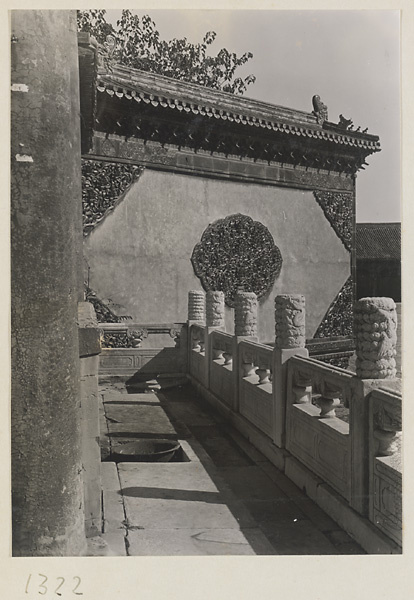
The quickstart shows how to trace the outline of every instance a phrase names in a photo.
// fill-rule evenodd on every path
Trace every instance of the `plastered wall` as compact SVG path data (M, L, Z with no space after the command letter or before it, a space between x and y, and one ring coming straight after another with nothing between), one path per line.
M141 177L131 188L112 213L97 226L85 240L85 255L89 265L90 286L103 301L108 299L122 307L120 312L131 315L134 321L144 323L179 322L187 319L187 294L189 289L201 289L201 282L194 273L190 258L195 245L208 225L216 220L235 213L245 214L262 223L268 228L281 252L283 260L282 268L270 294L259 306L259 339L264 342L274 340L274 295L282 293L301 293L305 295L307 306L307 337L312 337L325 313L350 274L350 255L333 230L311 192L270 186L191 176L146 169ZM227 309L226 319L228 330L232 331L232 309Z

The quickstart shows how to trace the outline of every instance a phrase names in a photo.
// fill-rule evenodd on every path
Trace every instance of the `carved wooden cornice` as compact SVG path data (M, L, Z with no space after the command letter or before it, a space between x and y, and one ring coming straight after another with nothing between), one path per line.
M310 113L282 107L154 74L114 65L110 71L99 71L96 84L97 106L95 133L110 138L114 136L123 139L130 153L134 142L160 147L161 151L153 156L146 155L149 165L154 158L156 164L160 164L159 157L166 148L168 156L174 153L190 152L205 159L218 157L226 161L241 161L245 164L261 164L282 169L304 171L305 187L309 187L309 171L329 177L353 177L364 164L367 156L380 150L379 137L342 128L321 118L319 113ZM95 142L90 154L99 156ZM297 176L291 182L286 179L286 185L295 185ZM116 159L125 157L116 153L111 155ZM283 183L285 179L283 175L278 178ZM258 171L253 167L248 171Z
M179 112L225 121L239 125L271 130L299 136L331 141L339 145L360 147L372 151L378 151L380 146L378 136L340 129L334 124L320 118L315 114L283 107L177 80L163 76L113 64L111 71L101 72L98 76L97 90L119 98Z

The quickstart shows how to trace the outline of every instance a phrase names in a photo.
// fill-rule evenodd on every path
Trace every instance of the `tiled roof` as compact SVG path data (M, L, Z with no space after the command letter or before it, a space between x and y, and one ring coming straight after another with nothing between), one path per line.
M196 84L180 81L160 75L118 65L112 65L111 70L99 70L97 84L98 92L137 102L163 107L167 110L181 111L256 127L281 132L292 135L319 139L372 152L380 151L380 144L378 136L362 133L356 131L340 129L336 124L326 121L321 125L314 114L283 107L209 88Z
M372 259L376 258L389 259L401 259L401 223L360 223L356 225L356 253L357 259Z

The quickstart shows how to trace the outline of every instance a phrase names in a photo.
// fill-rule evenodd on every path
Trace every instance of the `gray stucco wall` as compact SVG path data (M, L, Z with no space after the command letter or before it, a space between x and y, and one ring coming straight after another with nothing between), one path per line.
M194 273L190 258L194 247L209 224L230 214L243 213L264 224L270 231L282 254L283 262L281 272L269 296L259 306L259 337L261 341L272 341L274 337L274 296L281 293L304 293L307 304L307 336L312 337L330 304L350 274L350 255L331 227L314 197L312 192L169 173L146 169L115 209L85 240L85 255L90 267L90 287L95 290L101 299L109 299L123 306L125 314L131 315L134 321L146 323L186 321L187 315L187 294L190 289L202 289L201 282ZM232 331L232 310L228 309L226 315L228 330Z

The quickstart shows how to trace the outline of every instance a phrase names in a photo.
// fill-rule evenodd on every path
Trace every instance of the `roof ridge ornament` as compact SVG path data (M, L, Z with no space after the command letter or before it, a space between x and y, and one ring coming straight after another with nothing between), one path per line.
M114 71L113 70L113 66L115 62L114 57L116 46L116 38L112 35L106 35L106 41L102 44L98 44L98 67L101 69L105 69L110 72Z
M327 106L321 100L319 95L314 95L312 99L313 109L314 107L313 113L316 117L318 124L322 125L324 122L328 120L328 110Z

